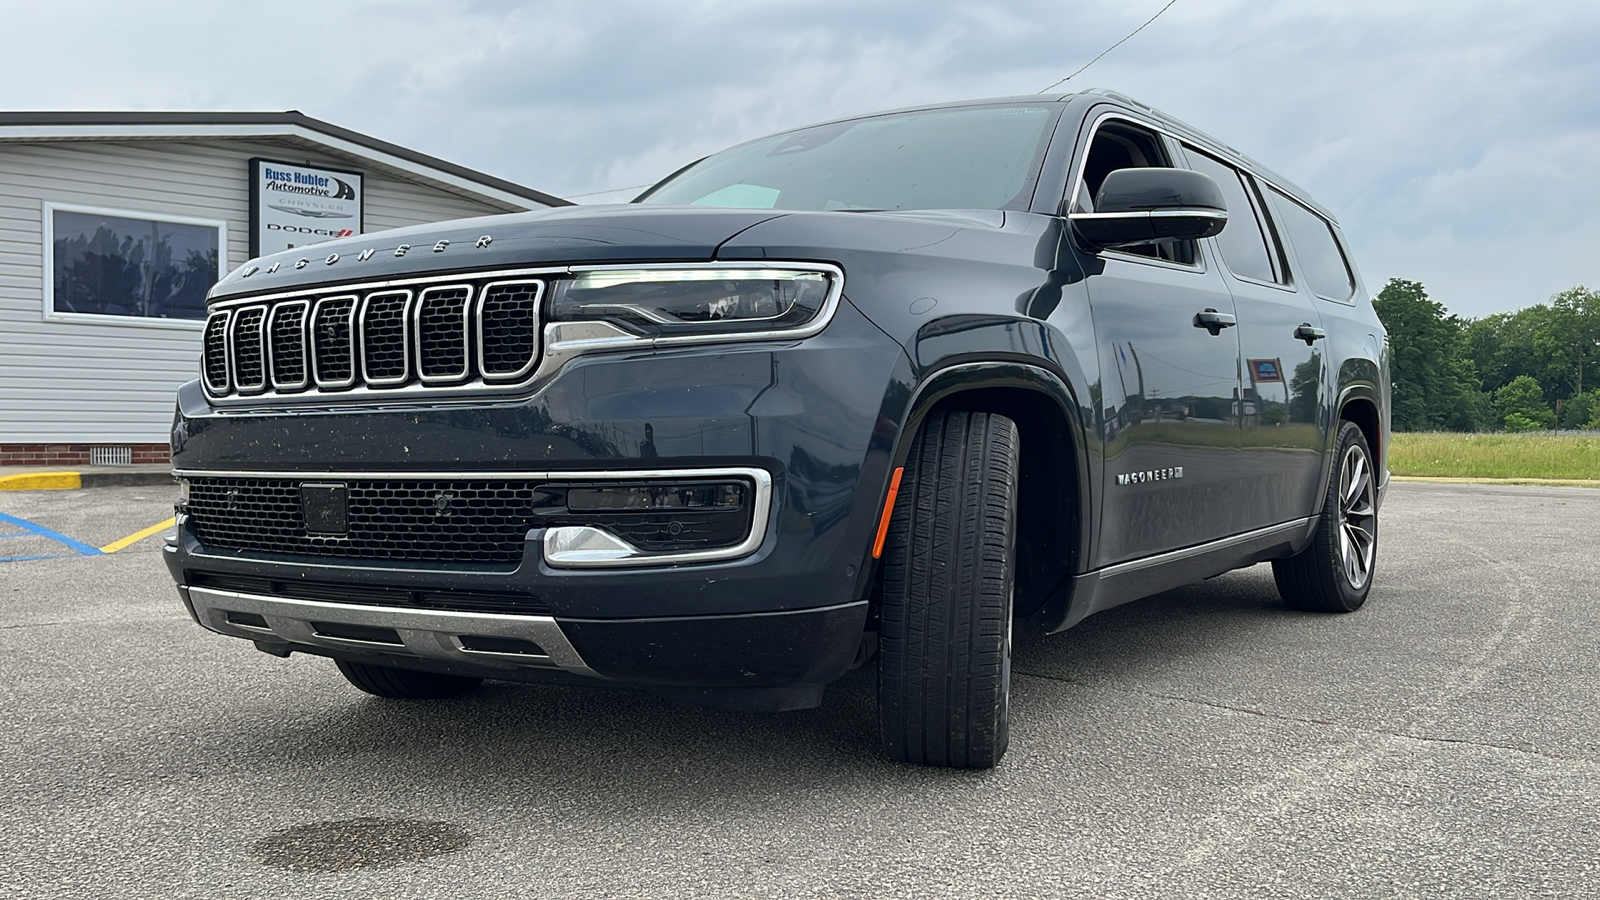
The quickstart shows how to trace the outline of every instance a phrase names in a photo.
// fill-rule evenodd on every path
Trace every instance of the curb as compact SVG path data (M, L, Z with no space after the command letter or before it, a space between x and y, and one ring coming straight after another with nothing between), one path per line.
M1401 482L1493 485L1542 486L1600 488L1600 480L1570 479L1467 477L1447 476L1411 476L1391 475L1391 481Z
M0 491L25 491L70 490L101 487L125 486L170 485L175 480L169 471L129 471L125 472L105 471L82 472L71 470L34 472L18 474L0 475Z

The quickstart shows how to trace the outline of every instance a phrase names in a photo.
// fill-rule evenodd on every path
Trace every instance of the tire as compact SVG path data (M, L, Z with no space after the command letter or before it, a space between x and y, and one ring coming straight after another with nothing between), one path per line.
M948 412L930 415L915 440L897 496L883 554L884 576L879 632L878 696L881 737L886 754L892 759L914 764L960 768L989 768L997 764L1007 747L1019 438L1012 420L988 413Z
M1360 428L1350 421L1342 421L1337 435L1336 450L1322 509L1312 544L1296 556L1273 561L1273 573L1281 596L1291 609L1314 612L1350 613L1364 605L1371 588L1377 552L1376 476L1369 447Z
M432 673L344 660L335 660L338 669L350 683L364 692L380 697L392 699L440 699L458 696L476 689L482 682L481 678Z

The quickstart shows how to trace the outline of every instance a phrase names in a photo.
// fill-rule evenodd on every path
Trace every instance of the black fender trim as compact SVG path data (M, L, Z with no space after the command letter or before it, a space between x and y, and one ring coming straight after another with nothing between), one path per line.
M881 520L888 486L887 480L895 470L904 466L923 420L941 403L962 394L994 389L1032 391L1054 402L1072 444L1075 466L1072 474L1077 501L1074 512L1077 528L1071 539L1074 543L1071 567L1057 582L1065 584L1091 554L1093 500L1088 446L1076 393L1061 376L1045 367L1010 360L990 361L956 362L932 371L920 379L906 407L906 413L896 435L884 484L881 488L875 523ZM876 562L868 545L863 555L862 578L858 583L859 597L869 592L875 578ZM1053 585L1042 596L1055 590Z

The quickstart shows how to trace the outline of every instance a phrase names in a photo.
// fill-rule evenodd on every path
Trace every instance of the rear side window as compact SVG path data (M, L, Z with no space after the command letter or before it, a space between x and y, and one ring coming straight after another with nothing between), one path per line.
M1264 282L1281 281L1273 265L1268 240L1263 230L1259 216L1239 173L1235 168L1185 144L1185 150L1191 167L1215 181L1224 194L1229 216L1228 223L1216 238L1217 244L1226 265L1235 275Z
M1302 269L1305 280L1314 293L1325 299L1341 302L1348 301L1354 291L1354 282L1349 266L1328 222L1299 203L1274 189L1269 189L1280 221L1285 227Z

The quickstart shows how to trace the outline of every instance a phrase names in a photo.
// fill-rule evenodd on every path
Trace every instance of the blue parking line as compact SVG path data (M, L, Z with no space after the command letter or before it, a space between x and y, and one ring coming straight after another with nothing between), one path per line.
M15 557L0 557L0 563L16 561L23 561L47 559L58 558L66 558L73 554L53 554L51 555L21 556Z
M35 535L47 538L71 549L82 555L103 555L101 550L56 532L36 523L0 512L0 522L5 522L18 526ZM4 559L0 561L18 561L25 558L18 557Z

